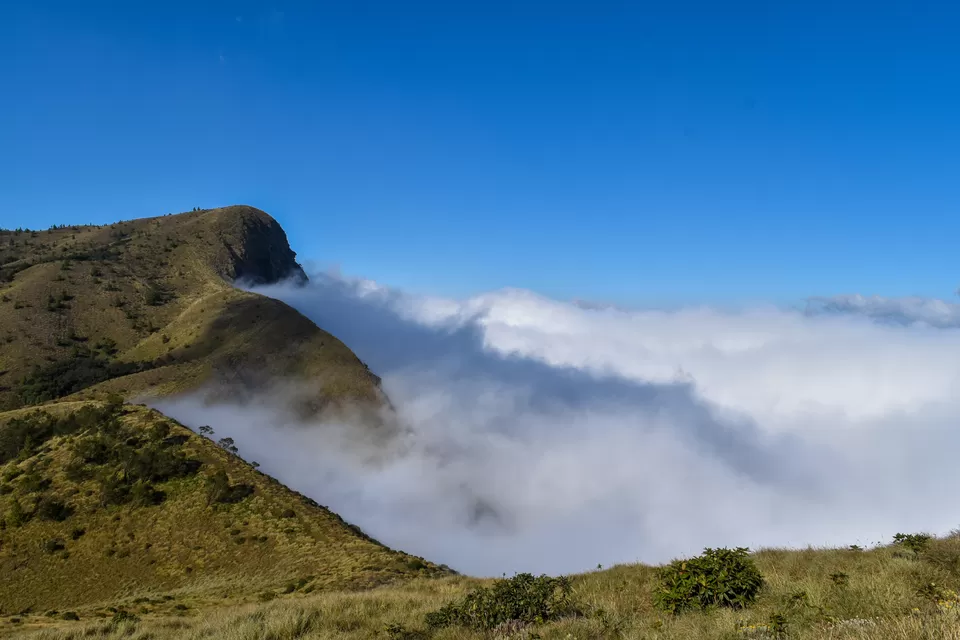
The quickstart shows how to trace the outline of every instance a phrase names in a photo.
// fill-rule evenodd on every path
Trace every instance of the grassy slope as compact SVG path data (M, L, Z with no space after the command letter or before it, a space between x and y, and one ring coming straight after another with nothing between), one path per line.
M435 567L371 541L331 512L288 489L213 443L147 407L126 404L122 422L138 433L147 433L158 424L168 423L171 435L190 436L181 446L184 454L203 463L197 475L175 479L156 485L168 495L163 504L147 506L120 505L100 506L96 480L70 481L64 471L80 433L51 439L32 457L0 466L0 518L14 497L24 506L43 496L55 496L76 511L61 523L34 517L21 526L0 528L0 613L9 615L29 608L35 612L70 608L87 618L99 605L141 595L174 592L178 598L163 608L170 610L176 605L252 599L257 593L310 577L304 585L314 589L362 588L435 571ZM219 468L227 472L231 483L253 485L255 494L236 504L208 504L205 479ZM14 471L34 470L53 483L39 492L29 493L23 486L25 474L13 479ZM83 405L72 403L45 407L62 415ZM63 541L65 549L50 553L43 543L53 539ZM24 410L0 416L0 423ZM72 533L80 528L85 532L75 540Z
M35 232L0 232L0 263L5 277L0 278L0 406L16 407L17 383L36 366L69 357L74 347L94 345L106 338L116 343L118 361L151 363L151 370L107 382L76 396L78 400L115 390L129 396L167 394L193 388L203 382L225 383L234 392L279 376L300 376L314 385L305 396L316 407L379 403L380 395L376 379L346 346L283 303L233 289L231 282L236 276L270 282L286 276L301 274L282 230L266 213L250 207L237 206L96 226L81 226Z
M934 542L928 551L917 556L893 546L866 551L837 550L763 551L753 557L769 583L754 606L742 611L725 610L669 616L656 611L650 594L656 579L653 566L625 565L574 577L574 594L585 615L532 629L545 640L557 639L642 638L661 640L773 638L761 628L738 630L738 625L764 625L775 612L785 616L789 638L808 640L823 638L873 640L960 640L960 604L937 606L933 600L916 595L916 588L931 582L956 587L960 572L960 534ZM424 579L358 593L328 592L303 595L297 591L272 602L180 612L176 615L152 615L136 624L115 626L102 622L65 623L34 617L5 625L10 632L47 627L35 637L48 639L148 637L160 640L179 638L273 638L277 640L336 638L355 640L391 637L383 631L388 624L398 623L414 632L423 630L423 615L485 581L460 577ZM432 636L438 639L478 640L493 637L461 629L444 629ZM836 585L830 576L843 571L849 576L846 586ZM522 633L510 637L530 638Z

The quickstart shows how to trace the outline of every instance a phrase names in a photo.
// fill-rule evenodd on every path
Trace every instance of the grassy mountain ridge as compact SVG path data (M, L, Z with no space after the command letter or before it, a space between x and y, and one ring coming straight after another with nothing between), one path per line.
M122 402L201 390L210 398L243 399L249 392L280 383L286 386L290 400L307 413L364 410L375 417L384 405L378 379L344 344L284 303L235 288L236 281L263 283L306 278L279 224L264 212L244 205L93 226L59 226L46 230L0 230L0 616L64 608L87 618L111 603L164 595L157 609L268 597L292 585L295 590L356 589L450 571L385 547L312 500L290 490L240 458L229 440L217 443L144 406Z
M0 414L0 597L0 615L60 608L91 611L98 605L145 594L179 592L179 602L251 598L294 582L311 590L364 588L421 575L443 574L440 569L420 559L387 549L321 506L264 475L229 450L146 407L95 402L74 402Z
M314 384L303 400L318 410L352 404L378 405L382 400L377 380L344 344L283 303L234 288L235 279L266 284L286 278L305 279L281 227L269 215L252 207L236 206L103 225L60 227L42 231L0 230L0 408L14 408L71 396L79 400L116 392L128 397L171 394L207 383L237 394L279 377L297 378ZM52 383L63 378L73 384Z

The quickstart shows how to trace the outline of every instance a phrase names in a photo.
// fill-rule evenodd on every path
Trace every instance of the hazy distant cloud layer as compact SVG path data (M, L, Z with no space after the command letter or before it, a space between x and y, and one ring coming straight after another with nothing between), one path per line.
M243 454L288 484L327 505L385 543L477 575L519 571L565 572L628 561L662 561L709 546L840 545L888 540L896 531L945 531L960 525L960 467L954 463L960 440L960 336L955 305L934 301L849 297L815 301L805 312L760 308L734 313L702 308L673 311L628 311L557 302L522 290L504 290L462 301L413 296L366 281L319 275L307 288L280 286L260 290L289 303L348 344L379 375L408 433L386 444L363 440L350 425L295 426L269 398L256 408L206 407L187 399L160 406L191 425L208 424L235 438Z
M862 315L879 321L903 325L928 325L933 327L946 328L960 327L960 304L947 302L942 300L916 297L888 298L876 296L866 297L859 295L811 298L808 305L808 312L816 314L833 313Z

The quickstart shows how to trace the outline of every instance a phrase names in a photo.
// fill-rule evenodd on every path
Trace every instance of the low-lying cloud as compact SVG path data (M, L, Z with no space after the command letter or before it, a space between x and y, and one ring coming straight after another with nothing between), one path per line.
M704 546L787 546L867 544L888 540L898 530L943 532L960 525L960 467L955 463L960 444L960 336L955 305L934 301L855 298L820 299L803 310L760 308L733 313L704 308L669 311L631 311L560 302L519 290L504 290L462 301L413 296L366 281L319 275L307 287L275 286L258 290L288 303L345 342L379 375L406 431L388 442L359 438L354 425L296 425L270 397L254 407L206 406L194 398L162 402L157 407L191 425L207 424L235 439L244 457L257 460L265 471L329 507L386 544L479 576L524 571L563 573L630 561L658 562L698 552Z

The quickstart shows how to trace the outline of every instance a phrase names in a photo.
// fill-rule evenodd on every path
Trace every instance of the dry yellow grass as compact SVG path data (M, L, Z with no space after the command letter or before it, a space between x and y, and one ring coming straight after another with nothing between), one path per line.
M775 638L763 629L772 614L781 613L787 621L787 638L802 640L960 640L960 615L955 607L940 605L916 594L916 587L932 580L956 584L957 574L937 566L937 559L960 557L960 536L934 542L929 556L912 557L895 547L862 552L842 550L764 551L754 556L768 583L756 604L743 611L719 610L670 616L654 609L650 594L655 578L655 568L639 565L625 565L573 577L574 595L584 615L501 636L454 628L428 634L423 625L423 615L486 581L460 577L416 580L402 584L353 593L329 592L308 595L292 594L267 603L253 603L189 610L172 617L166 613L142 613L139 622L115 625L105 621L70 623L31 619L4 626L11 633L37 639L64 640L78 638L229 639L320 639L369 640L403 636L386 632L387 625L402 625L410 639L432 637L438 640L476 640L502 637L583 640L605 638L662 640ZM850 577L847 586L836 585L829 577L842 571Z

